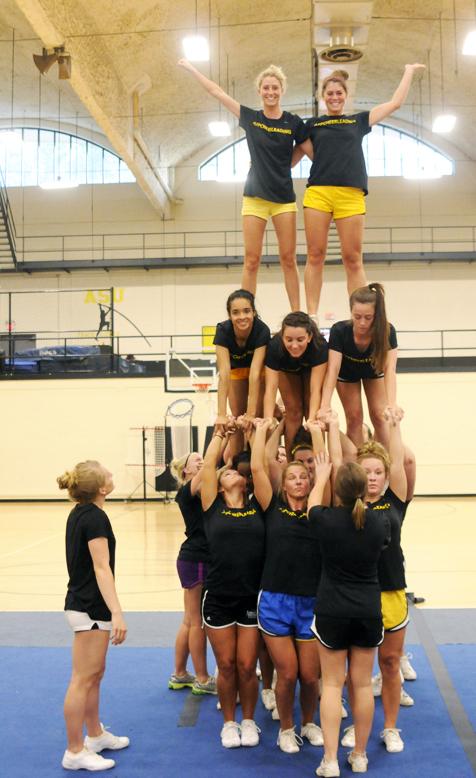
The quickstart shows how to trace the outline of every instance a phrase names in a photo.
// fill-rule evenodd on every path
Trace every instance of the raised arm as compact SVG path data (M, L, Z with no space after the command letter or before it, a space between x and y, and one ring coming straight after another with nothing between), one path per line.
M330 463L328 454L325 452L321 452L316 458L315 483L308 499L308 514L312 507L323 505L323 497L326 485L328 482L332 467Z
M253 489L254 495L263 510L268 508L273 495L272 487L265 465L265 454L266 436L271 423L271 419L255 419L255 428L256 430L251 455L251 468L253 483Z
M281 485L283 469L282 465L277 460L277 454L280 442L281 436L283 434L285 421L284 416L275 427L269 436L265 448L265 461L266 467L272 487L273 492L277 492Z
M218 373L217 408L217 416L216 423L224 425L227 421L227 403L229 391L230 377L230 357L228 349L224 346L216 345L216 353Z
M338 376L342 362L342 353L329 348L328 357L327 369L323 386L320 407L318 416L324 415L331 410L331 404L332 396L336 386Z
M425 65L417 63L405 65L404 73L401 80L390 101L381 104L375 107L370 111L369 120L370 127L386 118L401 107L407 98L415 72L425 69Z
M331 411L323 418L328 427L328 444L330 460L332 464L332 483L334 498L335 502L335 489L334 487L336 475L339 468L343 462L343 456L340 433L338 416L335 411Z
M400 423L399 417L394 415L391 408L387 408L384 413L384 417L389 423L389 452L391 463L389 477L389 485L392 490L401 501L405 502L407 498L407 480L404 465L404 447L401 436Z
M321 394L323 385L325 378L328 362L315 366L311 368L310 385L309 418L309 419L313 419L317 417L317 413L321 404Z
M262 346L255 349L251 363L248 384L248 397L246 415L252 419L256 416L258 400L259 398L264 362L266 354L266 346Z
M322 421L315 419L314 420L308 419L305 425L310 433L312 442L313 452L316 457L322 453L326 453L324 437L323 431L324 425ZM322 497L322 505L330 505L332 495L330 482L328 479Z
M265 370L265 383L264 406L264 418L273 418L276 399L279 383L279 371L266 367Z
M125 641L127 631L127 627L123 617L122 611L116 591L114 577L110 565L110 558L107 538L103 537L98 537L88 542L88 546L92 560L96 579L99 589L104 600L111 613L112 626L111 635L111 640L113 644L119 644Z
M210 507L216 498L218 491L218 482L216 470L217 465L221 457L225 435L220 432L215 432L206 451L203 464L201 471L202 475L201 492L200 492L202 508L205 512Z
M240 114L240 103L230 96L217 84L209 79L191 64L187 59L183 58L178 61L179 66L191 73L198 82L211 96L215 98L234 115L239 118Z

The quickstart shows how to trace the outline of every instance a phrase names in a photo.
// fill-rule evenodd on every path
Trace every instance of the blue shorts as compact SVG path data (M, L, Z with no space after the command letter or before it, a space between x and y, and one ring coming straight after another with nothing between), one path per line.
M258 600L258 627L267 635L277 637L292 637L296 640L302 641L315 640L315 636L311 629L316 601L316 596L303 596L261 591Z

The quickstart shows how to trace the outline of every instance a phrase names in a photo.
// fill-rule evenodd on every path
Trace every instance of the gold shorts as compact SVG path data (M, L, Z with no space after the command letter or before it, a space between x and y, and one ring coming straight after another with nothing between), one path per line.
M243 198L241 216L254 216L265 220L266 222L269 218L283 213L292 212L297 212L297 206L295 202L287 203L276 203L257 197L244 196Z
M364 191L358 188L343 186L344 187L332 186L311 186L306 189L304 197L303 204L304 208L309 208L333 214L334 220L356 215L364 215L366 212Z
M234 368L230 370L230 380L244 380L249 378L250 368L248 367L243 367L241 368Z
M405 592L405 590L397 590L393 591L385 591L381 592L381 605L384 630L390 632L396 632L406 627L409 622L408 604Z

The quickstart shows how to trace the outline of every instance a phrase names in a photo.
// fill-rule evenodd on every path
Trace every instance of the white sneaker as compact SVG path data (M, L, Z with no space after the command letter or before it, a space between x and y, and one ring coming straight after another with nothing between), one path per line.
M414 700L405 690L402 685L401 689L400 698L400 705L405 707L409 707L414 705Z
M129 738L125 736L117 736L106 730L103 724L101 722L102 735L95 737L86 736L84 742L84 747L95 753L98 753L105 749L112 750L119 750L128 747L130 743Z
M355 731L354 724L344 729L344 734L341 740L341 745L346 748L355 748Z
M410 681L416 680L418 676L416 672L409 661L412 657L412 653L403 654L400 658L400 665L401 671L405 680Z
M261 694L261 699L264 706L266 710L271 711L276 708L276 702L275 693L273 689L262 689Z
M404 747L404 744L399 734L401 730L394 728L386 728L379 734L385 745L387 751L391 753L395 753L403 751Z
M302 738L307 738L310 744L314 746L323 746L324 742L322 730L318 725L313 722L310 722L301 727L300 734Z
M320 765L316 770L316 775L325 778L339 778L340 774L339 764L338 764L337 760L333 761L327 761L323 758Z
M280 719L279 711L278 710L277 706L272 710L271 714L272 720L279 721Z
M248 719L244 719L241 723L241 746L251 747L259 745L259 734L261 731L257 726L254 720Z
M286 730L279 730L277 744L284 753L298 753L303 742L301 738L296 733L294 727Z
M107 759L85 748L81 752L75 753L66 750L62 760L62 765L64 769L73 770L79 770L98 771L110 769L116 765L114 759Z
M240 727L237 722L231 721L225 723L222 729L220 734L222 746L226 748L235 748L241 746Z
M345 702L342 698L341 705L341 717L342 719L346 719L348 716L348 712L345 705Z
M348 754L347 761L351 765L353 773L362 773L367 772L368 766L368 759L365 752L363 753L357 753L353 751Z
M381 696L382 690L382 676L379 671L375 676L372 676L371 682L373 695L376 697Z

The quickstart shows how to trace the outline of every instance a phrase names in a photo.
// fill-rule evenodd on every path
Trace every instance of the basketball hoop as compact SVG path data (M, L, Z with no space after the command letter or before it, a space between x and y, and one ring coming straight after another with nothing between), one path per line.
M169 405L166 410L166 417L169 415L173 417L178 419L186 417L192 415L194 408L192 401L188 398L180 398Z
M196 393L208 393L210 389L211 383L209 382L196 382L192 383L193 388Z

